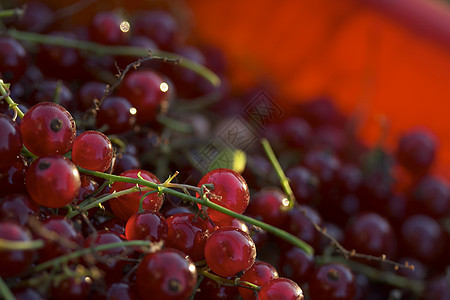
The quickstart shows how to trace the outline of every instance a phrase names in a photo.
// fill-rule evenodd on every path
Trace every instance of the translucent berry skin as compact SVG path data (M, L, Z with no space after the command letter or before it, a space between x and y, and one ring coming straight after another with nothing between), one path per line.
M120 25L123 20L115 12L107 11L98 12L91 21L89 28L89 33L92 40L99 43L110 45L116 45L123 44L126 39L126 34L120 29Z
M77 197L81 184L79 172L76 167L71 161L60 155L55 155L53 156L43 157L36 160L31 164L26 173L26 186L28 193L35 202L43 206L53 208L60 208L70 203Z
M83 168L100 172L104 172L110 168L113 155L113 150L111 142L107 136L100 132L96 131L85 131L77 137L73 143L72 154L72 161L77 165Z
M223 168L214 169L203 176L198 185L200 187L205 184L214 184L214 189L210 192L214 195L208 198L209 200L215 203L238 213L243 213L246 209L249 203L250 196L248 186L245 180L240 174L232 170ZM233 217L209 208L204 208L213 222L228 219L233 219Z
M260 286L273 279L278 278L278 273L276 269L271 265L265 262L256 261L251 268L244 272L244 273L240 278L240 280L252 283L256 285ZM244 300L252 300L256 299L256 294L253 290L241 287L238 287L239 293Z
M16 157L19 155L23 145L22 139L22 135L19 127L16 123L12 121L10 117L4 114L0 114L0 158L1 156L0 165L0 171L4 170L7 168L11 167L14 162Z
M309 254L308 254L299 248L291 247L292 248L282 251L279 263L279 268L281 275L289 278L299 284L303 284L307 281L314 270L314 256Z
M20 127L25 147L38 157L56 154L64 154L70 150L76 135L76 127L74 119L68 111L63 107L57 104L48 102L43 102L32 106L24 116Z
M0 203L0 220L9 220L14 221L21 225L25 225L31 216L37 216L39 211L39 207L28 195L24 194L10 194L4 197Z
M188 299L193 292L197 282L197 274L195 266L190 258L178 250L169 248L166 248L157 252L147 254L142 260L137 270L136 279L136 285L139 295L145 299L150 297L154 299L160 299L181 300Z
M177 249L187 254L195 262L204 258L205 243L214 230L209 221L201 219L201 218L191 213L178 213L167 218L168 232L166 246Z
M205 258L208 265L213 272L224 277L230 277L247 270L252 266L255 261L256 255L256 247L253 241L249 235L241 230L233 227L223 227L216 230L208 239L205 246Z
M18 81L24 74L26 70L28 63L28 58L27 53L25 49L19 42L14 39L7 37L0 37L0 75L4 81L10 83L14 83Z
M354 297L356 290L355 278L351 270L347 267L341 264L335 263L331 263L318 266L309 280L309 291L312 299L317 300L350 300Z
M167 238L168 227L165 219L160 213L151 211L145 211L145 212L133 214L128 220L126 224L125 231L125 235L128 240L148 240L154 242L165 241Z
M262 285L260 290L258 293L258 299L261 300L303 300L304 298L303 292L301 288L293 281L287 278L276 278L269 281Z
M107 126L105 133L110 134L117 134L125 132L132 128L136 121L133 108L129 101L123 97L120 97L106 97L102 103L101 107L97 113L96 119L97 127L99 128L105 125Z
M273 188L267 188L261 190L252 196L252 200L249 205L247 212L248 214L269 224L278 227L282 226L284 220L287 216L286 211L282 209L288 207L288 201L286 195L280 190Z
M127 75L118 91L119 95L127 99L131 104L131 105L137 109L136 116L137 120L137 124L142 125L154 121L158 112L160 106L162 102L167 101L167 93L161 90L160 86L163 81L162 77L153 71L145 70L141 71L136 71Z
M0 190L0 197L13 193L19 193L25 191L25 176L27 165L23 158L20 156L16 157L12 163L12 166L4 171L0 171L0 186L2 187Z
M33 255L33 251L15 250L0 250L0 254L1 258L0 263L0 276L5 277L10 277L18 275L22 272L32 263ZM29 234L19 225L8 221L0 222L0 238L5 240L14 241L21 241L26 242L31 240Z
M130 216L139 211L139 204L141 197L146 193L135 192L118 197L110 200L109 203L112 210L115 215L126 222ZM144 210L159 211L163 202L163 196L153 192L145 197L142 205ZM161 183L155 175L147 171L138 169L134 169L121 173L120 176L132 178L138 178L138 174L146 180L159 184ZM110 192L116 191L120 191L131 188L136 185L132 183L115 182L111 185Z

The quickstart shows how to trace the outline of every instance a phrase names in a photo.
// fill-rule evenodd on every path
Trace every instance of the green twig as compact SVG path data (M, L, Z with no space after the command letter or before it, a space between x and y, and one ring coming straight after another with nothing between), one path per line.
M289 180L286 176L268 140L264 138L261 141L263 147L268 158L275 170L280 180L280 183L285 193L288 198L289 202L287 209L290 209L294 207L295 201L295 197L291 188L289 184Z
M285 240L309 254L313 254L314 252L313 248L309 245L295 236L285 231L271 225L241 214L234 212L204 198L198 198L166 187L161 184L158 184L137 178L131 178L98 172L85 169L79 167L79 171L82 173L110 180L111 181L118 181L132 183L142 185L180 198L192 202L208 207L228 215L234 218L237 218L243 221L259 227L266 231L275 235ZM117 193L115 193L111 198L117 197ZM85 209L87 206L82 208Z
M44 246L44 242L42 240L22 241L16 241L0 238L0 250L34 250L42 248Z
M13 8L15 9L0 10L0 18L11 17L19 17L23 15L24 14L24 10L19 8Z
M130 240L132 241L127 241L111 243L100 245L90 248L86 248L66 254L45 262L38 265L34 268L34 272L39 272L45 269L50 268L55 266L59 266L63 263L83 256L90 253L94 252L98 252L120 247L133 246L141 246L143 247L150 246L150 242L143 240Z
M108 46L96 43L57 36L53 36L29 32L21 31L14 29L9 29L7 33L11 37L18 40L26 41L36 43L40 43L72 48L92 52L101 55L123 56L138 57L146 57L149 53L149 49L132 46ZM219 77L213 72L207 68L193 61L179 55L169 52L158 50L151 50L151 57L162 60L179 60L179 65L193 71L206 79L214 86L219 86L221 82Z
M14 101L9 95L9 84L5 83L1 78L0 81L0 92L2 96L13 110L16 112L18 117L22 119L24 115L22 111L19 109L18 104L14 102Z
M2 278L1 276L0 279L0 296L3 296L5 300L15 300L15 298L11 291Z

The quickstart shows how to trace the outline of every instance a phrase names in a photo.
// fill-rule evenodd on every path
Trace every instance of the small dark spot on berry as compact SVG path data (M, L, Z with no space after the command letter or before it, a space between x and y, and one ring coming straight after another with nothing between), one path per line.
M327 274L327 276L330 280L335 281L337 281L339 279L339 275L336 269L330 269Z
M38 169L40 170L44 170L48 169L51 165L51 163L47 161L40 161L38 165Z
M169 280L168 285L169 291L175 293L179 293L183 291L183 286L181 282L177 279L172 278L172 279Z
M61 120L56 118L51 121L50 126L51 130L56 133L57 132L61 130L63 123Z

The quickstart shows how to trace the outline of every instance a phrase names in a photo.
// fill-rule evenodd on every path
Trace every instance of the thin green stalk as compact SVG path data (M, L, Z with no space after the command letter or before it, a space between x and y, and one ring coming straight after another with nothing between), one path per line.
M246 288L256 290L260 290L260 286L257 285L250 282L238 280L233 280L225 278L222 277L211 273L204 269L199 269L199 273L206 277L213 280L219 284L225 284L231 286L235 286L237 285Z
M9 29L7 33L11 37L18 40L31 42L34 43L40 43L72 48L92 52L101 55L123 56L138 57L145 57L149 55L149 49L131 46L108 46L92 42L85 41L61 37L15 30L17 29ZM193 61L179 55L169 52L158 50L151 50L151 57L162 60L168 59L173 60L179 60L179 65L195 72L209 81L214 86L219 86L221 82L220 78L213 72L207 68Z
M264 138L261 141L263 147L268 158L275 170L280 180L280 183L289 201L289 205L286 209L290 209L294 207L295 201L295 197L291 188L289 184L289 180L286 176L268 140Z
M80 257L93 252L98 252L107 250L119 247L130 246L140 246L144 247L146 246L150 246L150 242L143 240L130 240L132 241L127 241L111 243L100 245L94 247L88 248L83 248L83 249L66 254L45 262L38 265L32 270L35 272L39 272L45 269L50 268L56 266L60 266L61 264Z
M24 115L22 111L18 108L18 106L9 95L8 91L7 90L8 86L1 78L0 81L0 92L1 94L12 109L14 109L17 114L18 117L22 119Z
M1 238L0 239L0 250L34 250L42 248L44 245L44 241L39 239L38 240L26 241L16 241L8 240Z
M0 10L0 18L11 17L15 17L22 16L24 14L24 10L19 8L13 8L15 9Z
M86 174L110 180L111 181L119 181L137 184L149 187L149 188L159 190L160 192L172 195L188 201L194 202L208 207L248 223L259 227L266 231L275 235L285 240L309 254L313 254L314 252L313 248L308 244L289 233L276 227L244 215L234 212L206 199L193 197L193 196L171 189L162 185L137 178L130 178L88 170L87 169L79 168L79 172Z
M15 300L15 298L11 291L4 281L2 277L0 277L0 296L3 296L5 300Z

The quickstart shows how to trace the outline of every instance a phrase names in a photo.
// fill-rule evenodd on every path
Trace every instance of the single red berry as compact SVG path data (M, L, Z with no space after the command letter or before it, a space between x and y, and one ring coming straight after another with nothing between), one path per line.
M314 270L314 256L309 254L308 254L299 248L295 247L291 247L291 248L284 251L281 251L281 255L279 263L279 268L281 275L287 277L300 284L307 282L310 276Z
M169 248L166 248L157 252L147 254L142 260L137 270L136 279L136 284L139 295L145 299L149 297L156 299L180 300L189 298L193 292L195 288L197 280L197 274L195 266L190 258L178 250Z
M72 202L77 196L81 185L79 172L73 163L64 157L59 155L55 155L53 156L43 157L34 161L28 169L26 173L26 186L28 193L35 202L43 206L53 208L60 208Z
M20 153L22 149L23 144L22 139L22 135L19 127L16 122L12 121L10 117L4 114L0 114L0 158L1 156L0 165L0 171L4 171L12 166L16 158Z
M277 227L281 226L287 217L287 208L289 205L289 201L286 196L281 190L273 188L267 188L261 190L254 195L253 195L248 208L246 212L251 216Z
M103 101L97 114L96 119L97 127L107 126L105 133L110 134L119 134L127 131L132 128L136 121L136 110L125 97L106 97Z
M108 11L104 11L102 12L98 12L91 21L89 27L89 31L90 37L94 42L110 45L119 45L124 43L126 39L126 34L121 28L121 24L124 20L120 16L114 12Z
M437 139L432 132L425 128L415 128L403 134L399 139L396 156L400 164L412 172L426 172L431 166L435 159L437 147Z
M136 34L150 38L153 41L162 49L169 49L173 46L176 41L179 29L176 21L173 16L169 13L165 11L161 10L152 10L148 11L142 12L136 16L133 26Z
M207 195L210 201L229 209L238 213L243 213L248 206L250 197L247 183L241 175L233 170L221 168L222 169L214 169L203 176L198 185L199 188L206 184L213 184L214 188L209 191ZM232 217L213 209L205 207L206 212L213 222L228 219L234 219Z
M130 216L139 211L139 205L141 198L148 192L136 192L120 196L109 201L110 206L114 214L119 218L126 221ZM158 193L152 193L144 197L142 205L144 210L159 211L163 202L163 195L159 195ZM132 178L138 178L138 173L145 180L159 184L161 183L155 175L147 171L138 169L133 169L120 174L122 176ZM122 191L136 186L134 183L114 182L111 186L110 193Z
M118 91L119 95L127 99L136 110L137 124L142 125L154 121L159 110L161 104L167 100L167 84L165 84L161 76L154 72L149 70L144 70L140 71L135 71L127 75Z
M240 280L252 283L258 286L261 286L270 280L278 278L278 273L276 269L271 265L265 262L256 261L251 268L244 272L244 273L240 278ZM257 292L251 289L240 287L238 287L239 293L244 300L252 300L257 299L256 296Z
M145 212L133 214L128 220L126 224L125 231L126 238L129 240L148 240L152 242L166 241L167 237L168 228L167 223L165 219L160 213L152 211L145 211Z
M0 37L0 75L4 81L10 83L14 83L18 81L24 74L27 68L28 62L28 57L27 52L23 46L16 40L12 38L6 37Z
M11 277L16 276L23 272L27 267L31 265L33 258L33 251L27 250L5 250L1 249L0 252L1 259L0 262L0 276L5 277ZM0 238L6 241L14 241L27 242L31 241L30 235L28 233L23 227L14 223L8 221L0 222Z
M240 300L238 289L236 286L232 286L220 284L213 280L207 277L203 277L203 278L195 294L195 299L202 300L202 299L215 300Z
M70 150L76 135L76 126L74 120L69 112L63 107L57 104L48 102L42 102L32 107L23 117L21 125L21 130L24 144L26 148L39 157L57 154L63 155Z
M72 109L76 107L76 103L74 94L70 89L67 83L60 80L51 79L49 80L39 81L35 89L30 96L30 102L34 104L45 102L51 102L56 103L62 106L67 109Z
M39 210L39 206L35 202L31 200L29 196L25 194L10 194L4 197L0 203L0 220L11 220L16 222L21 225L25 225L31 216L37 216Z
M110 168L113 155L113 151L111 142L107 136L100 132L96 131L85 131L77 137L73 143L72 154L72 161L77 165L83 168L100 172L104 172Z
M268 281L262 285L258 293L258 299L263 300L303 300L304 298L303 291L296 283L289 279L280 277L281 278L276 278Z
M177 249L188 255L195 262L204 258L205 245L208 238L214 230L209 221L203 219L191 213L178 213L167 218L168 234L165 246Z
M0 190L0 197L6 195L13 193L19 193L25 191L25 176L27 165L23 157L19 156L12 161L12 165L4 171L0 171L0 186L2 187Z
M83 111L94 107L94 100L100 100L105 93L106 88L106 84L101 82L93 81L89 81L82 84L78 92L78 108Z
M309 280L309 290L311 299L318 300L350 300L354 297L356 290L355 278L351 270L347 267L341 264L335 263L329 263L317 267Z
M295 207L287 212L288 218L286 218L283 226L285 230L289 232L298 237L315 248L315 249L319 249L320 245L321 237L320 233L318 232L312 222L322 227L323 223L322 217L320 216L319 212L307 205L303 205L301 208Z
M239 229L231 227L222 227L213 232L206 242L205 249L205 258L208 265L214 273L224 277L234 276L239 273L247 270L252 266L255 261L256 255L256 247L253 241L248 234Z

